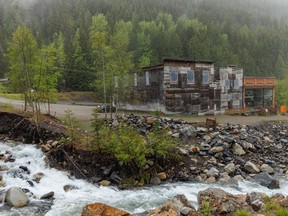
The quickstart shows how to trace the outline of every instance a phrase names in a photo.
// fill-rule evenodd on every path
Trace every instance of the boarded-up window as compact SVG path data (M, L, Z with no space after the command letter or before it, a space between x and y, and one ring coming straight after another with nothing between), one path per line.
M239 87L239 80L235 79L234 82L234 89L238 89Z
M228 91L230 88L230 80L228 79L229 80L225 80L225 87Z
M145 74L146 82L146 86L149 85L150 85L150 79L149 81L150 76L149 71L146 71Z
M178 74L176 70L171 70L170 73L170 82L173 83L178 83Z
M203 75L202 80L203 84L209 84L209 71L205 71L207 70L203 71Z
M188 70L187 73L187 84L195 84L195 77L194 70Z

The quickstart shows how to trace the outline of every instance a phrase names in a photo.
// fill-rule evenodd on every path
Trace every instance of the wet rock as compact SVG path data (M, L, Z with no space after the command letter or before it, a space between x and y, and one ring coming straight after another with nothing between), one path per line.
M105 187L110 185L111 183L111 182L107 180L103 180L99 182L98 183L99 186L104 186Z
M115 183L120 184L122 182L122 178L120 178L118 174L116 172L112 172L112 173L109 179L110 180Z
M251 173L255 173L253 174L258 173L260 172L260 171L256 165L249 161L245 164L244 168L245 170Z
M165 203L160 207L153 210L146 215L148 216L172 216L178 216L183 215L196 216L198 215L195 208L193 207L184 195L178 195L174 197L169 201Z
M261 185L266 187L270 189L276 189L280 188L279 183L279 181L274 178L273 178L267 173L264 172L260 173L254 176L253 180Z
M0 167L0 171L5 171L9 170L9 167L5 165L1 165Z
M28 196L19 188L13 187L7 190L5 197L5 203L10 206L12 207L19 208L27 205L29 201Z
M67 192L71 190L78 189L76 186L72 185L64 185L63 188L65 192Z
M244 179L241 175L237 175L233 177L234 180L239 181L243 181Z
M265 203L264 205L264 200L267 196L266 195L262 193L253 192L249 194L248 194L246 199L247 203L249 203L253 209L255 211L259 211L260 209L264 209Z
M51 149L50 145L46 144L47 145L41 145L41 150L45 153L50 151Z
M270 174L274 173L274 169L270 166L266 164L263 164L260 168L261 172L265 172L269 174Z
M157 174L157 176L162 182L162 180L166 180L167 178L167 176L165 172L161 172Z
M52 199L54 195L54 192L52 191L48 193L43 195L43 196L40 197L41 201L43 199Z
M207 189L199 192L197 198L199 204L199 208L198 211L201 212L204 207L205 209L204 204L208 202L210 206L211 210L211 215L232 215L232 213L239 209L244 209L250 212L253 212L253 210L244 199L238 197L224 191L220 189L214 188L209 188Z
M34 182L39 183L42 178L44 175L44 174L40 172L33 175L33 181L36 181Z
M152 178L150 180L150 184L154 185L158 185L161 184L161 180L157 177Z
M208 183L216 183L216 178L213 176L212 176L206 179L207 184Z
M113 215L122 216L130 216L131 214L125 211L112 207L102 203L92 203L94 204L89 204L84 207L82 212L81 216L90 216L94 215L101 216L115 216Z

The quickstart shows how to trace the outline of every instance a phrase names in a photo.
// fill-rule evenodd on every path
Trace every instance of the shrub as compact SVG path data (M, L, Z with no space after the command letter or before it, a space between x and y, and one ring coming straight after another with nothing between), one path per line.
M161 156L166 157L176 157L178 154L175 153L175 149L177 146L177 144L178 140L174 139L170 136L166 130L162 131L155 131L149 132L147 136L148 144L150 151L150 153L155 153Z
M203 200L205 201L202 201L200 209L200 216L212 216L212 210L210 204L211 203L207 200Z
M276 212L276 216L288 216L288 211L286 209L280 208L282 209L278 209Z
M235 216L251 216L251 214L246 210L245 210L241 209L243 210L238 210L232 215Z
M99 136L100 140L99 146L102 151L106 153L111 154L122 164L129 165L127 164L135 165L141 169L145 166L146 162L146 157L147 149L145 141L133 128L129 127L125 127L122 125L116 128L103 127L99 132Z

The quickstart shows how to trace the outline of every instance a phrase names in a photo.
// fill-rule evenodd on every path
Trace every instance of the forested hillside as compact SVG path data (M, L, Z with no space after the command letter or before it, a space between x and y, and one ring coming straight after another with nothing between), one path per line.
M106 71L116 70L120 73L135 70L140 67L157 64L165 57L204 60L214 60L217 66L225 66L229 64L234 64L244 69L245 75L273 76L283 78L288 70L288 2L284 0L253 0L150 0L0 0L0 73L2 77L9 71L8 59L5 55L13 34L19 26L26 26L32 33L39 47L53 43L64 48L65 61L59 67L59 72L63 75L58 84L76 90L89 90L93 89L92 83L100 79L99 71L104 70L103 65L105 59ZM117 68L112 62L118 62Z

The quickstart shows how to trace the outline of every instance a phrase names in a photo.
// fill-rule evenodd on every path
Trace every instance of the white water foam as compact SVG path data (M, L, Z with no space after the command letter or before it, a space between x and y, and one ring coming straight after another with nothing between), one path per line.
M139 213L151 209L160 205L174 196L178 194L183 194L192 202L197 206L197 193L202 190L212 187L221 188L230 193L235 194L240 194L251 193L252 191L259 192L263 192L269 195L280 193L288 195L288 186L287 181L282 180L280 183L281 189L273 190L266 188L250 182L240 182L238 187L226 187L215 184L187 183L179 183L167 184L151 187L146 187L138 189L120 191L114 187L99 187L83 180L69 178L68 173L54 169L48 168L44 161L45 155L34 145L30 145L6 143L0 143L0 152L10 151L17 161L5 163L0 160L0 165L5 165L10 168L19 168L19 166L26 166L31 173L29 174L23 174L24 179L18 178L14 178L5 172L2 173L6 185L4 189L6 190L12 187L19 187L28 189L38 198L51 191L54 191L54 203L51 209L46 215L49 216L77 216L81 215L82 210L85 205L90 203L99 202L105 203L112 206L123 209L132 213ZM33 187L29 185L25 179L32 179L32 176L41 171L44 175L39 184L35 183ZM75 185L78 189L72 190L65 192L63 188L64 185Z

